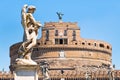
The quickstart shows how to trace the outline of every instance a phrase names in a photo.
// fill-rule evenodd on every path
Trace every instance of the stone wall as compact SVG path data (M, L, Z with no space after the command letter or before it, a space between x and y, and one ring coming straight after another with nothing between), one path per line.
M67 78L85 78L85 72L87 72L88 71L92 76L96 76L92 74L96 74L98 78L105 76L105 78L108 78L107 71L108 73L108 66L112 64L111 58L112 56L112 46L108 43L103 41L97 40L85 39L80 36L80 29L77 23L65 22L47 22L42 29L42 34L41 38L37 40L37 44L36 45L33 49L32 59L38 63L39 63L43 60L47 61L49 64L49 70L50 76L54 78L56 77L57 79L62 77ZM10 48L10 52L11 64L13 64L18 55L17 52L18 49L21 43L19 43L12 45ZM65 74L61 74L61 70L64 70ZM41 78L43 77L41 73L39 74L39 78ZM118 75L117 72L116 74Z

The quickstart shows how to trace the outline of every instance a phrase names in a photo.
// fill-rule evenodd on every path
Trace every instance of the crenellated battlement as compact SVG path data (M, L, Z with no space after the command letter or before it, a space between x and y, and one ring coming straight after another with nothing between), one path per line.
M57 22L45 22L44 28L45 27L70 27L75 28L76 27L77 28L78 23L76 22L61 22L63 23Z

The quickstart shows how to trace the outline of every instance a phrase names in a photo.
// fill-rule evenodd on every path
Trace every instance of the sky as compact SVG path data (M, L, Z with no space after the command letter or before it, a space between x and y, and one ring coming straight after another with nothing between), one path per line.
M64 14L63 19L64 22L78 22L78 25L80 28L81 29L80 34L82 38L92 39L105 41L111 44L112 46L112 63L115 64L116 68L116 69L120 69L120 36L120 11L120 0L0 0L0 35L1 33L0 40L0 71L4 68L5 71L9 71L10 59L9 55L10 51L9 50L10 46L14 44L22 41L23 33L23 29L21 23L21 10L24 4L32 5L36 6L36 10L34 14L35 19L39 21L44 25L44 22L56 22L58 21L58 17L56 14L56 12L61 12ZM40 28L38 39L41 37L41 30Z

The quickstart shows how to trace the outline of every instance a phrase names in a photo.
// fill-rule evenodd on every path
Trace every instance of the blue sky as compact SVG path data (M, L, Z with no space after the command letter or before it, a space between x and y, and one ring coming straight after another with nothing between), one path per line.
M89 39L92 39L105 41L111 44L113 49L112 54L112 63L116 65L116 69L120 69L120 50L119 52L120 44L120 36L119 38L120 32L119 28L120 26L120 0L1 0L0 3L0 32L1 36L0 41L0 70L4 69L3 68L7 71L9 71L10 60L9 55L9 48L11 45L16 43L22 41L23 31L23 29L21 23L21 8L22 8L24 4L33 5L35 5L37 9L35 13L34 12L34 17L42 23L51 21L55 22L58 21L58 16L57 18L56 12L61 12L64 14L63 19L63 21L68 22L78 22L78 24L81 29L81 37ZM39 37L37 38L40 38L41 34L41 30L39 30Z

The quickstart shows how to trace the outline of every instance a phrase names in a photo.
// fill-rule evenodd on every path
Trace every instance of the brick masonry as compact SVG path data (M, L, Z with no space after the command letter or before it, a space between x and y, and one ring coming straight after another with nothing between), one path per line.
M112 64L112 47L109 43L102 41L98 40L86 39L81 37L80 34L80 29L77 23L75 22L46 22L42 28L42 35L40 39L38 39L37 44L34 48L33 50L32 59L38 63L43 60L44 60L50 63L49 64L50 68L58 69L56 70L51 70L50 73L51 76L55 75L59 75L61 69L67 69L68 67L68 71L66 70L65 72L67 76L73 75L76 74L76 76L81 74L79 73L81 72L85 73L87 70L90 71L94 71L94 67L98 72L101 71L106 71L106 76L107 74L108 68L107 66ZM17 51L21 43L16 43L10 47L10 54L11 64L13 64L18 55L17 56ZM69 70L69 68L74 68L74 70ZM66 38L67 42L65 40ZM103 67L105 68L100 68ZM66 32L66 36L65 34ZM56 39L58 40L55 40Z

